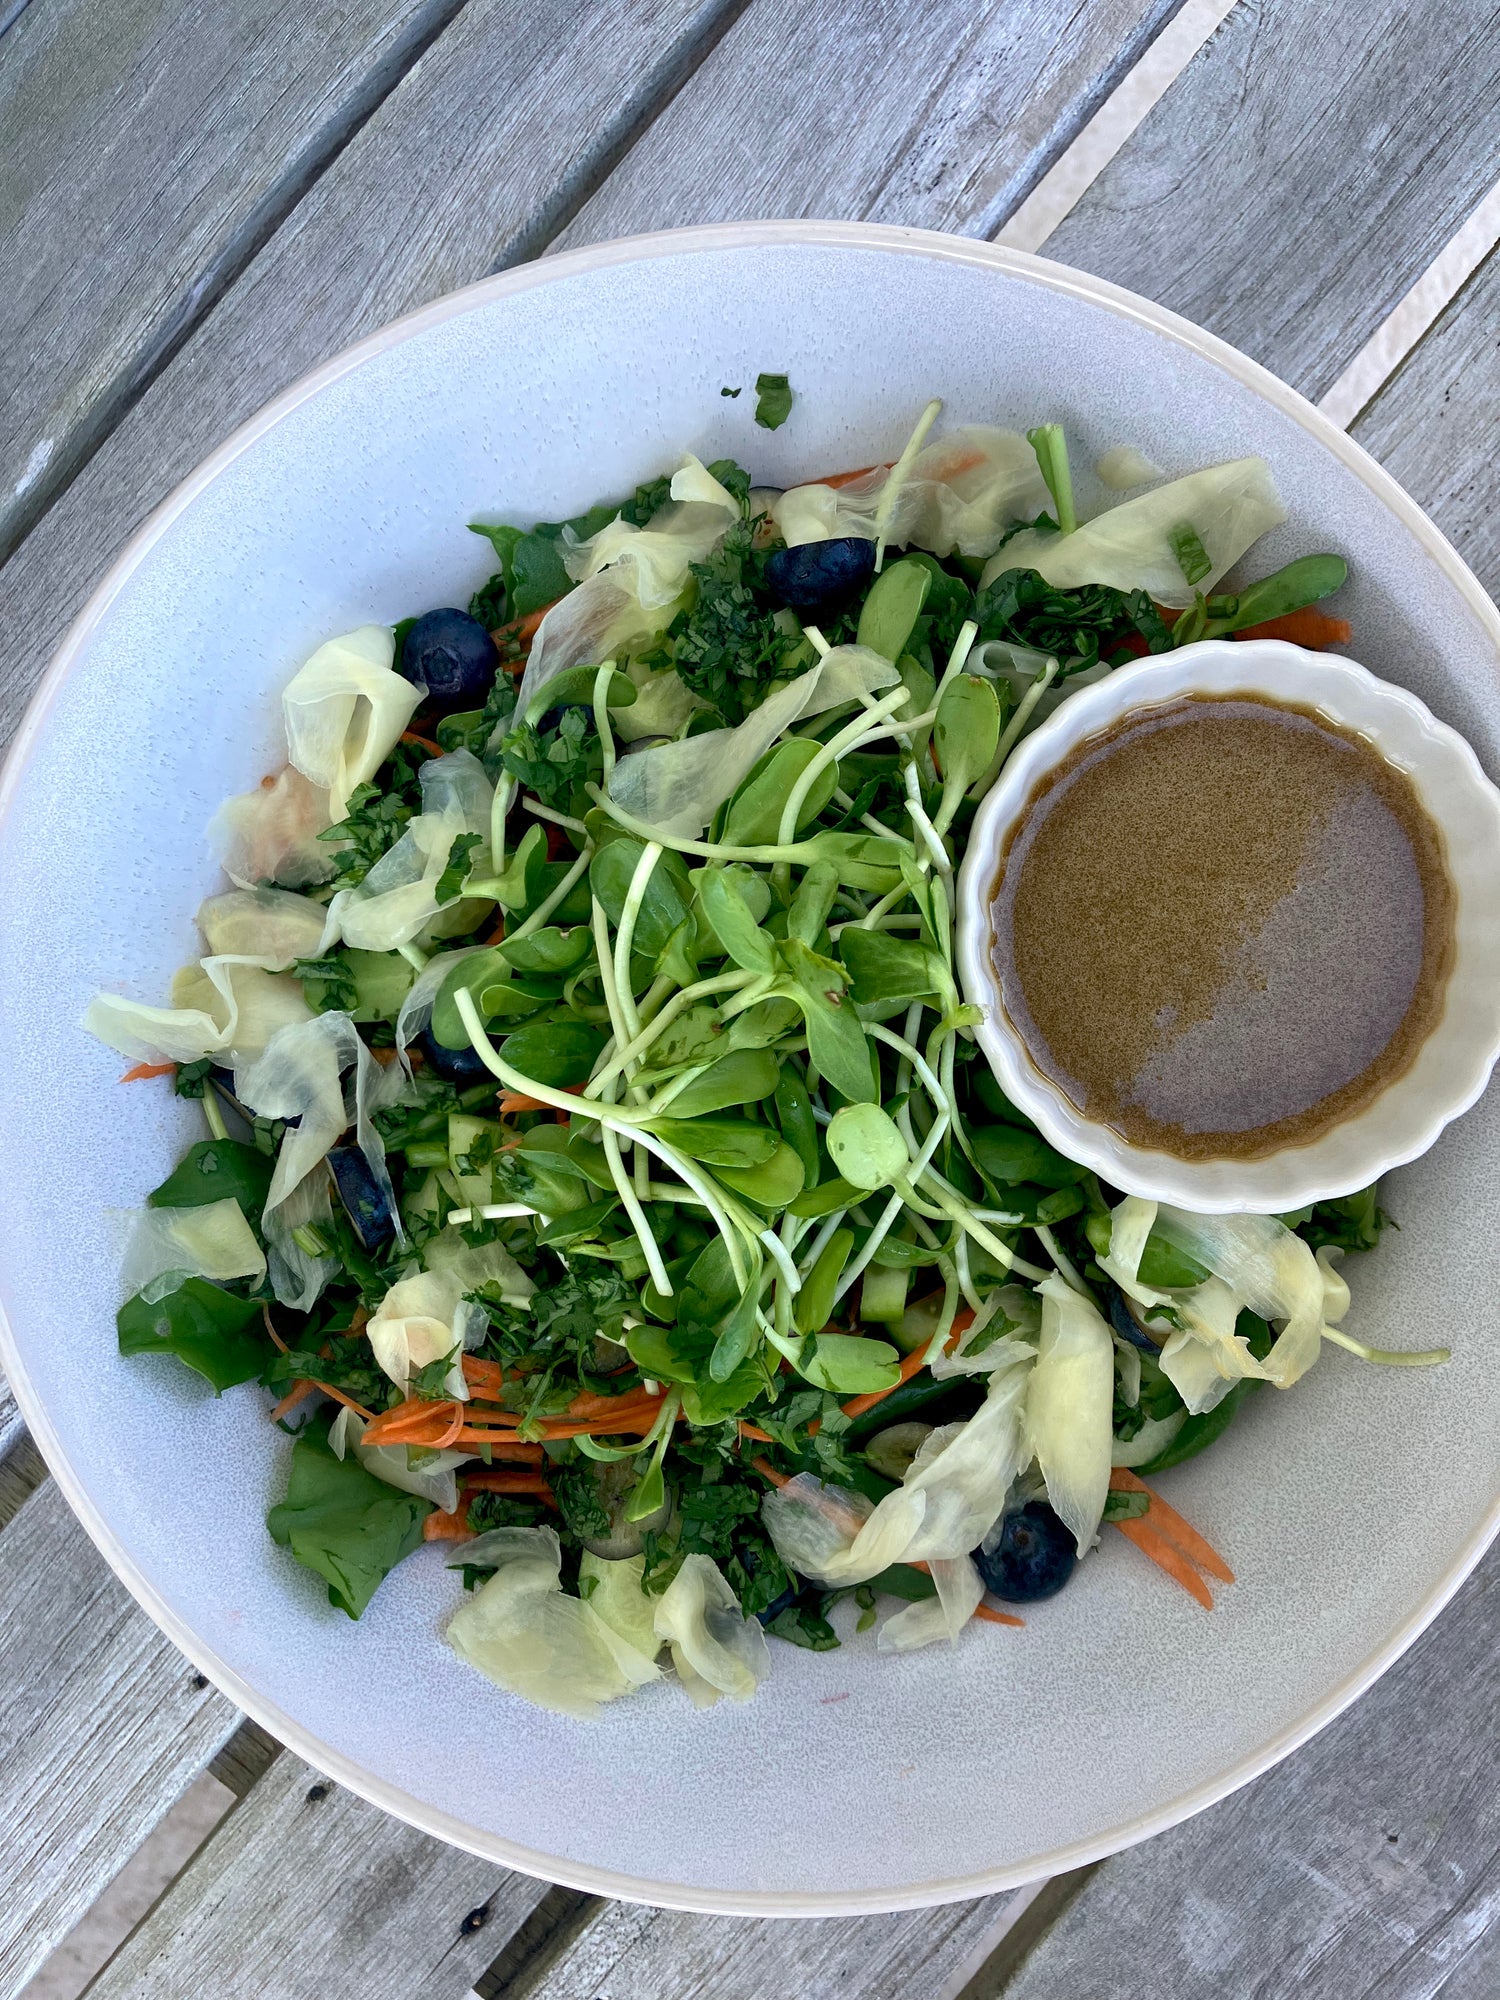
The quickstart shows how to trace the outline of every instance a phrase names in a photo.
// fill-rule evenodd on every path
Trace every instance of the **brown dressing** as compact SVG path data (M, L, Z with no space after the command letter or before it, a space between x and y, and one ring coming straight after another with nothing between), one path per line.
M1005 1010L1038 1067L1092 1120L1110 1125L1130 1142L1188 1159L1252 1158L1311 1141L1359 1112L1408 1068L1441 1015L1453 949L1455 899L1439 835L1408 778L1364 742L1308 710L1258 697L1184 697L1133 713L1082 744L1036 788L1005 850L991 903L993 957Z

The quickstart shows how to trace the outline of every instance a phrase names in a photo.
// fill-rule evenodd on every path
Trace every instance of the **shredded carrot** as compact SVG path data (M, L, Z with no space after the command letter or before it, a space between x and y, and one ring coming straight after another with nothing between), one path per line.
M455 1399L453 1403L453 1414L447 1429L435 1441L433 1449L448 1449L453 1445L464 1428L465 1418L465 1404Z
M836 489L846 486L866 477L879 470L889 470L889 466L872 465L837 473L809 483L821 484Z
M403 732L401 742L414 744L429 751L434 756L440 757L444 754L439 744L415 731L408 730Z
M974 1616L984 1621L1020 1629L1024 1629L1025 1623L1024 1619L1002 1612L982 1602L976 1608Z
M463 1541L473 1538L473 1532L468 1525L467 1514L467 1502L463 1501L455 1511L448 1513L435 1510L426 1517L423 1524L423 1538L427 1541Z
M315 1385L310 1379L301 1379L294 1382L288 1392L276 1405L270 1413L271 1421L279 1421L297 1407L310 1395L315 1392Z
M504 1383L504 1369L500 1363L472 1355L465 1355L461 1363L465 1380L471 1391L482 1398L498 1400L502 1392Z
M490 1469L463 1472L461 1479L465 1494L478 1491L517 1495L533 1495L550 1501L553 1497L552 1487L543 1473L537 1470L518 1469L514 1470Z
M917 1374L925 1363L927 1343L923 1344L902 1359L897 1383L888 1388L858 1396L842 1406L844 1414L851 1418L857 1417L873 1407ZM945 1351L951 1351L973 1320L974 1314L970 1308L964 1306L956 1313L950 1333L945 1345Z
M1116 1521L1114 1525L1152 1561L1207 1609L1213 1609L1214 1601L1211 1591L1185 1556L1151 1525L1148 1517Z
M779 1472L762 1454L751 1461L753 1468L764 1476L776 1489L785 1486L789 1481L790 1475Z
M543 1101L524 1093L506 1090L499 1095L499 1108L502 1115L511 1115L516 1113L542 1110L548 1108Z
M1323 650L1330 646L1348 644L1353 637L1353 627L1348 621L1333 617L1313 605L1257 625L1244 628L1232 635L1238 640L1281 639L1311 650Z
M1193 1563L1225 1583L1235 1582L1234 1573L1210 1543L1132 1471L1126 1468L1114 1468L1109 1481L1111 1491L1141 1492L1149 1496L1149 1509L1145 1517L1155 1529Z
M512 640L523 646L529 645L547 614L560 599L495 629L490 635L499 644Z
M269 1305L263 1303L262 1310L263 1320L267 1334L279 1351L284 1355L290 1351L280 1336L271 1317Z
M352 1411L368 1424L371 1420L374 1414L352 1397L332 1385L314 1378L313 1387Z
M176 1062L163 1062L159 1063L139 1062L119 1077L121 1083L153 1078L175 1073L177 1066Z
M480 942L486 947L491 947L504 941L506 922L505 913L502 909L497 915L493 926Z

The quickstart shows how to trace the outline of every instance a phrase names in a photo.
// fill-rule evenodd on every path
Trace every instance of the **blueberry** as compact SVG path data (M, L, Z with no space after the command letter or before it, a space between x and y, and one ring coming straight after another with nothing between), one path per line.
M781 1613L792 1606L796 1598L796 1590L789 1586L765 1608L755 1614L763 1627L769 1626Z
M464 1086L489 1080L491 1073L480 1055L471 1047L451 1050L435 1040L429 1029L424 1029L416 1040L429 1069L442 1081Z
M368 1161L358 1146L341 1146L331 1149L327 1157L339 1195L362 1245L368 1251L375 1251L395 1235L395 1220L387 1196L377 1181Z
M433 610L418 618L407 633L398 664L399 670L407 679L426 688L428 707L443 714L482 706L490 693L500 664L497 650L485 626L466 612L450 607Z
M1158 1354L1159 1347L1140 1326L1124 1296L1117 1287L1110 1286L1108 1302L1108 1316L1113 1330L1131 1344L1154 1356Z
M1069 1581L1076 1564L1076 1540L1047 1503L1037 1499L1005 1518L995 1547L974 1551L974 1558L986 1587L1002 1600L1019 1603L1034 1602L1055 1595Z
M840 608L874 576L875 543L862 538L849 537L808 543L774 552L767 560L765 576L768 589L779 602L804 616L821 615Z

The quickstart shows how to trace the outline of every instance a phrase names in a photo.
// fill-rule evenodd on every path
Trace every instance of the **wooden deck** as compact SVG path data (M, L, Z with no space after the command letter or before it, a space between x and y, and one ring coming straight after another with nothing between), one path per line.
M1493 445L1500 413L1500 264L1487 231L1500 164L1500 6L1480 0L1015 0L979 7L728 0L0 0L0 742L8 736L65 626L128 531L232 427L314 362L439 293L552 249L661 226L739 216L866 217L1024 242L1184 311L1341 412L1495 590L1500 569ZM825 2000L1364 2000L1492 2000L1500 1991L1500 1750L1494 1725L1500 1558L1492 1555L1425 1639L1336 1725L1243 1793L1150 1844L1038 1889L930 1912L795 1924L707 1918L615 1905L511 1875L388 1819L280 1750L205 1683L135 1607L64 1506L0 1383L0 2000L41 1974L45 2000L465 2000ZM1442 273L1473 271L1448 298Z

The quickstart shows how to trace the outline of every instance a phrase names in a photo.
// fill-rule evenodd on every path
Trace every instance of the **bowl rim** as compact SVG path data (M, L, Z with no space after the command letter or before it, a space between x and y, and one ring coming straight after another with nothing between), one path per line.
M110 606L164 534L229 465L298 408L368 361L432 328L505 297L622 264L757 248L872 251L965 265L1019 279L1129 319L1206 361L1298 424L1338 460L1392 513L1452 584L1500 656L1500 612L1455 549L1388 472L1312 403L1227 342L1122 287L1034 254L942 232L878 223L772 219L691 226L625 237L548 256L480 280L395 319L305 373L238 427L159 503L129 537L67 630L23 714L0 771L0 825L4 822L30 756L63 685ZM1500 1529L1500 1491L1470 1540L1419 1603L1365 1658L1297 1718L1228 1767L1149 1810L1018 1863L956 1877L864 1891L712 1890L574 1862L487 1832L369 1773L271 1702L204 1643L161 1597L85 1492L31 1383L0 1298L0 1361L28 1427L70 1507L114 1572L161 1631L237 1706L315 1768L369 1802L441 1840L528 1875L606 1897L708 1914L823 1917L873 1914L925 1907L1002 1892L1102 1859L1185 1821L1262 1775L1339 1715L1422 1634L1460 1588Z
M964 995L985 1011L974 1033L1001 1087L1053 1145L1126 1192L1200 1213L1285 1213L1349 1194L1428 1151L1445 1128L1478 1101L1500 1056L1500 1007L1491 1002L1454 1007L1452 995L1489 995L1499 968L1500 869L1485 868L1500 859L1500 797L1469 742L1410 691L1346 656L1309 651L1284 640L1221 637L1127 663L1060 706L1017 745L1003 773L979 805L957 880L957 962ZM1360 1111L1309 1141L1258 1158L1193 1160L1132 1142L1082 1111L1036 1063L1005 1007L989 950L988 902L1003 855L1037 791L1083 745L1127 718L1195 693L1224 698L1241 693L1281 704L1294 697L1346 731L1351 730L1404 771L1443 838L1458 904L1458 949L1441 1012L1409 1066ZM1483 821L1478 862L1471 828L1455 828L1454 819Z

